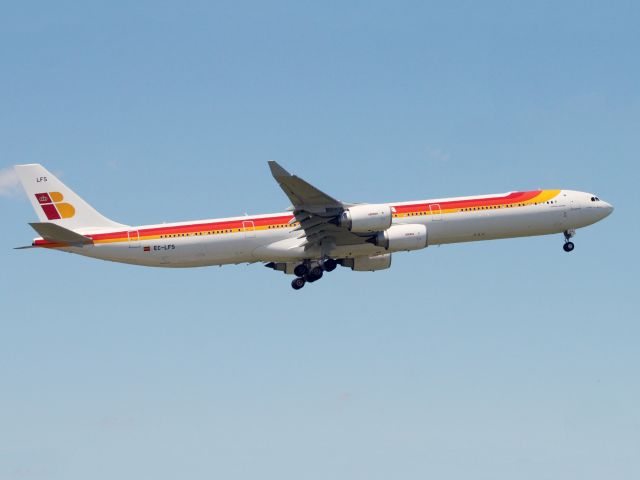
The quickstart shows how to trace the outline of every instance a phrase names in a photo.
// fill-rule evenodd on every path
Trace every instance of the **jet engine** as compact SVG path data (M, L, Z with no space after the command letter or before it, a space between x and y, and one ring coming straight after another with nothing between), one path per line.
M378 232L369 242L381 247L393 252L398 251L407 251L421 249L427 247L427 231L426 226L419 224L410 224L408 225L394 225L384 231Z
M388 229L391 225L392 221L392 212L391 207L387 205L366 204L364 205L358 205L350 207L343 212L339 220L339 225L342 226L355 233L372 233Z

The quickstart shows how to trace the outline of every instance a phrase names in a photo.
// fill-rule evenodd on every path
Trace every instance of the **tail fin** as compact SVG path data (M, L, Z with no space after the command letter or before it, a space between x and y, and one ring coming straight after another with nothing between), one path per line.
M68 229L75 229L87 227L122 227L123 225L108 219L99 213L40 164L29 164L25 165L15 165L15 170L25 191L41 222L50 222Z

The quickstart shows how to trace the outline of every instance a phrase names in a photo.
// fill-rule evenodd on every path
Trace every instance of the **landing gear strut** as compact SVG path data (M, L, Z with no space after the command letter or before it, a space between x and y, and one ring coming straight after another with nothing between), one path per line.
M564 231L565 242L563 246L563 250L566 252L570 252L574 250L575 246L573 242L569 240L575 235L575 230L566 230L568 231Z

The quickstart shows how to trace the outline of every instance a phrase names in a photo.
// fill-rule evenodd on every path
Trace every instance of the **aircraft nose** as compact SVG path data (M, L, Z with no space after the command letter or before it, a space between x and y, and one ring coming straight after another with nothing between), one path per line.
M603 218L609 215L613 212L614 208L610 203L606 202L602 201L604 202L601 202L601 206L604 216L603 214Z

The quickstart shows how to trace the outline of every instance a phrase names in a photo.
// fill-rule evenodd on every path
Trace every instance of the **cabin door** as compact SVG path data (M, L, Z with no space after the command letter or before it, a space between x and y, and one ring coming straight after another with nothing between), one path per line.
M138 230L130 230L132 231L128 231L128 238L129 248L139 248L140 246L139 238L139 234Z
M441 208L439 204L431 204L430 203L429 208L431 215L433 221L438 221L442 220L442 213Z
M253 221L243 221L243 229L245 233L245 239L252 238L254 238L256 234L255 233L255 226Z

